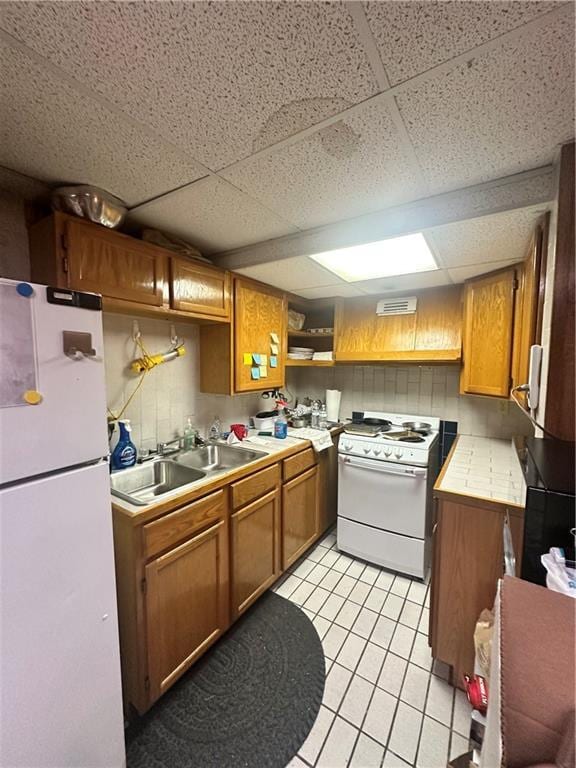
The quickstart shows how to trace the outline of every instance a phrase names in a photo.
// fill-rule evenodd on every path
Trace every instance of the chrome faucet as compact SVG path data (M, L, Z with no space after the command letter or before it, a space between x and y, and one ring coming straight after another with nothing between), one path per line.
M159 456L165 456L170 455L176 453L180 451L182 447L182 442L181 438L177 438L173 440L165 442L161 442L157 444L157 452Z

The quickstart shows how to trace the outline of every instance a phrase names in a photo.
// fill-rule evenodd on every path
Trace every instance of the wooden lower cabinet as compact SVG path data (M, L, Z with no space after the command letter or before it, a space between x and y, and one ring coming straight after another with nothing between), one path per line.
M316 466L284 484L282 492L282 525L283 569L288 568L313 543L319 532L319 519L318 468Z
M319 502L319 533L322 533L336 523L337 515L338 480L338 449L336 440L333 446L324 450L318 454L318 480Z
M226 629L229 624L228 527L226 520L222 520L193 538L152 561L145 567L146 591L146 619L149 688L151 702L163 694Z
M114 508L114 537L124 701L128 717L134 711L142 714L185 673L200 656L280 577L284 570L303 554L330 525L336 513L336 450L316 456L308 447L291 456L193 500L140 522ZM292 478L282 486L282 473Z
M260 595L274 583L281 573L280 542L280 492L276 489L231 515L231 556L232 570L231 575L232 615L236 617L249 607Z
M521 565L519 560L523 536L523 509L480 505L463 497L462 502L438 498L436 520L433 532L433 557L431 587L429 638L433 657L444 662L452 667L454 684L463 687L463 674L473 674L475 654L473 637L476 623L482 610L492 608L499 578L503 576L503 529L505 517L508 512L516 557L517 574Z

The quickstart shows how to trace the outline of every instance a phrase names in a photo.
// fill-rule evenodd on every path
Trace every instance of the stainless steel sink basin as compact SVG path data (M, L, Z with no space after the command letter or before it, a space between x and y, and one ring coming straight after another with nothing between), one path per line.
M211 444L181 453L174 458L181 465L201 470L207 473L225 471L239 467L266 456L266 453L249 449L232 447L227 445Z
M196 468L178 463L172 460L158 460L111 474L111 493L135 505L144 506L177 489L205 477L206 473Z

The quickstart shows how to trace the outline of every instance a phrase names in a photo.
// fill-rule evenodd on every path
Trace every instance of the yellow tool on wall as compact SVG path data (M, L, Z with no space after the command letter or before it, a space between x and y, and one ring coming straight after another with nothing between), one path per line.
M119 413L114 413L108 406L108 423L114 422L120 419L128 407L130 403L140 388L147 373L155 367L161 364L185 355L185 347L183 341L179 341L177 337L173 333L173 345L167 352L154 355L149 355L141 339L141 335L138 329L134 336L134 340L142 352L142 357L133 360L130 366L130 370L135 373L140 375L138 382Z
M184 355L185 353L185 348L183 344L173 349L170 350L165 353L158 354L150 356L146 354L142 357L135 359L130 366L131 370L135 373L142 373L146 371L149 371L156 366L175 359Z

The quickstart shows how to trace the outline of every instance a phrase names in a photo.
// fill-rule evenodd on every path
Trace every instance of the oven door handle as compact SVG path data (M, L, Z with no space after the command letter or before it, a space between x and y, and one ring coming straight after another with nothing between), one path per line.
M391 468L384 462L377 460L356 460L348 456L339 455L339 459L340 463L372 471L376 471L381 473L407 477L411 478L420 477L424 477L427 473L427 469L403 466L400 470Z

